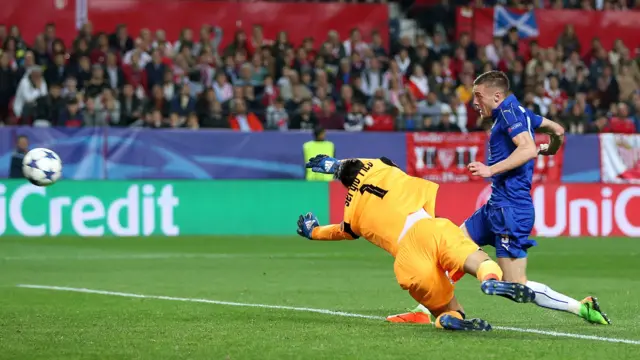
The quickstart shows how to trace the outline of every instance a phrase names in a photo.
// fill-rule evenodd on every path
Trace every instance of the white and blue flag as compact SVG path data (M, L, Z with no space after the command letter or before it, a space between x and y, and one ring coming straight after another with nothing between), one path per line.
M519 35L520 39L535 38L539 36L539 30L533 10L523 13L517 13L501 6L494 7L494 28L493 32L494 36L504 36L513 27L517 27Z

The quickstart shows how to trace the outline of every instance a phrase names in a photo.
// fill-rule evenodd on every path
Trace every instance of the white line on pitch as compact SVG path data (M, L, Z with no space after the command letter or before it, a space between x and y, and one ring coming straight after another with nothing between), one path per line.
M286 310L317 313L336 316L368 319L377 320L384 320L385 318L380 316L376 316L314 308L261 304L244 303L195 298L187 298L138 294L79 288L55 286L24 284L19 284L17 287L23 288L84 293L123 297L151 299L186 302L203 303L221 305L244 307L249 307ZM604 337L600 336L588 335L533 329L497 326L494 326L493 329L508 331L527 333L558 337L564 337L578 339L630 344L635 345L640 345L640 340L635 340Z
M79 255L75 256L71 255L55 256L40 255L26 256L0 256L0 261L42 261L75 260L152 260L192 258L213 259L217 259L254 258L298 258L302 259L309 258L325 258L335 256L344 256L340 253L308 253L274 254L224 253L149 253L129 254L109 254Z

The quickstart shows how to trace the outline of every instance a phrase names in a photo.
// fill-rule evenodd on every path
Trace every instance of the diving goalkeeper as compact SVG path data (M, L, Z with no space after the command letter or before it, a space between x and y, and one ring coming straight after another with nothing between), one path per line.
M340 161L322 154L310 159L306 166L315 172L332 173L348 190L345 202L344 221L340 224L320 226L316 217L311 213L299 217L297 234L312 240L353 240L362 236L375 245L385 250L395 258L394 270L398 283L417 301L428 309L436 318L436 327L451 330L490 330L491 326L486 321L479 319L466 319L464 311L454 295L454 283L466 273L477 277L481 282L481 289L485 294L502 296L519 303L532 302L535 298L535 293L523 284L502 282L502 269L471 240L465 236L461 229L448 219L433 217L438 184L409 176L388 159L349 159Z

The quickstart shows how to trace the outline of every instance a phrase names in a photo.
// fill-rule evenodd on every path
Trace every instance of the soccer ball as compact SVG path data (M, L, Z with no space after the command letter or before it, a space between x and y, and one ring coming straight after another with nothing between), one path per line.
M23 174L31 183L37 186L48 186L56 182L62 176L62 163L60 158L54 151L44 148L35 148L28 152L23 159Z

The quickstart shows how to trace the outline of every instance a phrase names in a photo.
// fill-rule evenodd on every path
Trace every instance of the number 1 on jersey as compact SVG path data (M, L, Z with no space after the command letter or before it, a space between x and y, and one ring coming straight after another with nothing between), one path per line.
M383 199L386 194L387 194L388 190L385 190L373 185L367 184L365 184L361 186L359 190L361 194L364 194L364 192L367 192L373 195L382 199Z

